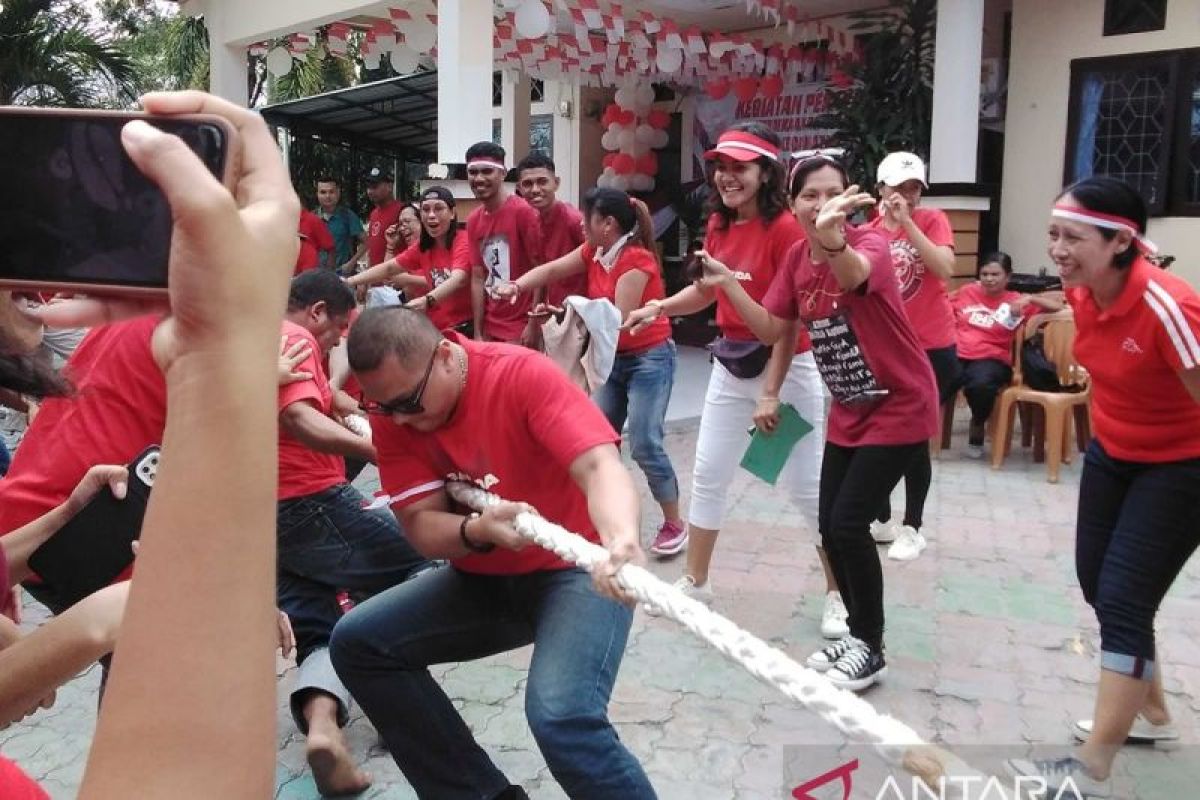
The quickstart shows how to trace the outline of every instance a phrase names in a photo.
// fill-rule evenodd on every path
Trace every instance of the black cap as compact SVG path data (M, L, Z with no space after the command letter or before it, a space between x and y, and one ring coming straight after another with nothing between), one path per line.
M383 182L393 182L392 176L380 167L372 167L366 174L364 180L369 186Z
M434 185L423 190L420 195L420 200L433 199L439 199L445 202L449 206L453 208L456 204L455 198L450 190L444 186Z

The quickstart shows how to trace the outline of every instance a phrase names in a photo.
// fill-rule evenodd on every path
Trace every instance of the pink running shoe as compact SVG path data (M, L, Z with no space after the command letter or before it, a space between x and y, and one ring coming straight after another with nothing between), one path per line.
M650 549L651 554L663 557L676 555L683 550L687 543L688 537L686 526L676 522L664 521Z

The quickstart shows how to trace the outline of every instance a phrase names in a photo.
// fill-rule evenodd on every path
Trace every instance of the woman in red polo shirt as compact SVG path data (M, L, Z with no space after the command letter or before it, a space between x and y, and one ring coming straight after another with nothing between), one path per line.
M470 336L472 318L469 267L470 257L465 229L458 222L453 194L443 186L432 186L422 193L420 203L421 233L414 243L398 255L346 280L352 286L393 282L410 298L409 307L425 312L440 330L453 328Z
M1058 759L1009 762L1015 773L1046 776L1051 790L1071 779L1082 792L1108 797L1109 771L1118 748L1127 741L1154 741L1178 738L1166 706L1155 648L1154 618L1161 601L1200 542L1200 295L1183 279L1154 267L1147 258L1155 249L1144 237L1148 212L1142 198L1129 185L1110 177L1091 177L1068 187L1056 201L1049 224L1049 255L1058 266L1076 324L1075 355L1091 377L1094 440L1086 453L1080 487L1076 539L1076 570L1084 598L1095 609L1101 636L1100 678L1094 719L1075 723L1076 736L1086 741L1074 755Z
M1034 314L1061 310L1063 303L1052 295L1025 295L1007 289L1013 261L1006 253L996 252L986 257L979 268L977 281L962 287L950 297L956 320L957 354L962 370L962 387L971 412L967 453L970 458L982 458L986 422L990 418L998 393L1012 381L1012 344L1023 322Z
M807 336L799 327L782 338L789 345L770 348L759 341L727 298L725 290L693 284L660 303L652 303L630 316L633 323L693 313L717 302L716 320L722 336L713 346L716 357L709 380L698 435L687 531L663 532L650 550L658 556L673 555L687 546L687 566L676 587L707 603L714 596L709 574L716 543L726 510L728 491L748 442L746 427L752 422L767 433L778 423L780 403L790 403L815 429L797 443L778 479L802 517L825 568L826 594L820 630L831 639L846 634L846 612L817 537L819 481L825 417L824 397ZM731 267L744 289L755 299L762 298L790 248L805 234L789 210L779 136L759 122L744 122L732 126L704 156L712 168L709 174L710 212L703 250L707 255Z
M847 606L849 634L808 657L807 666L825 673L835 685L855 692L870 686L885 674L883 580L879 556L870 532L871 518L918 451L925 449L939 422L934 375L904 310L885 237L874 229L848 227L847 216L874 201L849 183L844 167L830 155L814 154L796 162L789 182L795 214L807 237L792 247L760 305L748 292L732 269L713 259L706 259L704 284L721 287L746 324L763 342L774 342L793 331L797 318L808 328L816 365L834 400L830 412L820 480L820 531L824 548Z
M529 271L497 289L497 296L515 299L520 293L560 282L582 272L587 276L587 297L608 299L618 308L624 321L634 309L664 297L664 288L653 236L653 226L647 206L618 189L594 188L582 200L587 242L570 254ZM623 331L618 339L616 359L608 379L592 396L616 431L622 431L628 418L631 455L646 476L651 493L664 512L664 526L682 527L677 476L663 445L665 417L674 380L676 354L668 320L664 318L636 333Z

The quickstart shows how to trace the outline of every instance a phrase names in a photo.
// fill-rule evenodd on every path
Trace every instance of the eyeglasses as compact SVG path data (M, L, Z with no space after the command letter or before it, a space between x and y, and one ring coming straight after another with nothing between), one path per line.
M365 400L360 403L360 409L370 415L384 416L401 415L406 415L410 416L424 413L425 409L421 401L427 386L438 351L435 347L421 381L414 391L407 396L380 403Z
M798 169L805 164L819 159L839 163L845 157L845 148L821 148L796 151L791 154L793 160L789 175L789 184L795 176Z

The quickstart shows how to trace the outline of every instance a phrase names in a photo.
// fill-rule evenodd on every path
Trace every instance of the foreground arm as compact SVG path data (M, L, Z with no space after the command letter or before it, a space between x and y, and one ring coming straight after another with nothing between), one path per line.
M605 444L593 447L579 455L570 465L570 473L574 481L587 498L589 515L605 547L609 552L609 562L594 567L593 575L598 591L618 601L629 602L630 598L615 580L616 572L626 563L640 563L645 560L640 545L640 498L629 473L622 463L616 445Z
M168 401L162 463L144 520L136 581L130 590L125 625L117 644L112 672L80 793L80 798L260 799L273 793L276 749L275 642L275 529L277 470L276 374L279 329L298 242L293 231L300 207L274 143L263 121L253 112L197 91L146 96L145 110L160 114L218 113L239 130L241 172L232 193L218 183L185 144L141 122L127 123L122 139L135 164L163 189L173 211L174 225L169 280L172 315L155 331L153 348L167 385ZM112 318L122 304L101 306L100 319ZM247 269L245 253L255 253L254 269Z

